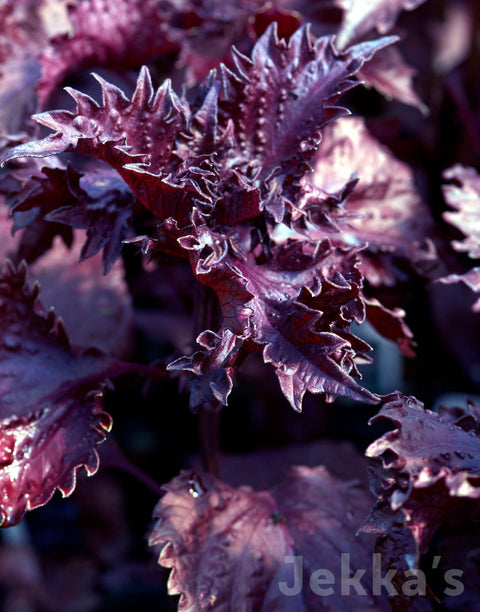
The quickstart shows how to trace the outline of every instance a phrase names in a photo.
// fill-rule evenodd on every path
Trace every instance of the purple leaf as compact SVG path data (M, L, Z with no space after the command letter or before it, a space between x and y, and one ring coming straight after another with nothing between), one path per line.
M335 52L331 37L324 37L314 41L306 27L300 28L290 39L289 44L278 40L275 25L271 25L253 48L251 60L237 52L235 56L236 68L234 72L223 70L224 94L225 98L223 105L237 126L236 137L239 161L257 159L258 179L265 181L268 191L264 196L264 207L280 222L283 218L285 201L293 197L292 186L308 169L306 163L312 156L320 140L320 130L330 121L346 113L346 109L335 106L339 96L357 84L352 78L366 61L370 60L376 51L392 43L395 39L391 37L357 45L342 54Z
M185 13L179 17L185 30L178 30L173 34L181 45L177 66L181 68L186 84L191 86L203 81L211 69L217 69L222 62L232 68L231 46L235 46L244 53L250 52L253 42L260 37L271 23L277 22L280 36L287 38L301 25L303 21L299 12L290 10L284 11L281 7L259 3L254 0L233 0L227 4L217 1L212 2L194 3L184 8Z
M457 409L443 410L443 416L424 409L423 404L412 397L406 397L397 392L385 397L386 403L371 421L386 419L395 425L395 429L386 433L367 448L366 455L374 460L371 470L371 489L378 500L366 520L363 531L376 533L380 536L376 548L385 555L387 566L404 567L407 559L409 567L419 567L421 556L426 550L434 533L455 511L462 507L466 498L478 500L480 496L480 439L477 434L478 428L478 410L470 408L469 414L461 415ZM468 422L461 416L469 416Z
M107 273L121 252L123 242L131 228L133 206L136 200L129 188L113 170L105 168L83 174L78 172L70 165L65 168L43 168L43 175L34 175L11 200L12 211L17 223L17 227L21 227L22 219L29 221L28 211L39 210L45 220L67 225L73 228L87 230L87 237L80 255L81 260L90 257L103 248L103 271Z
M271 26L257 42L252 52L252 60L235 51L236 71L222 70L223 93L217 107L216 85L206 86L202 101L193 118L192 134L188 135L191 119L189 106L172 92L168 80L154 93L148 71L142 69L132 101L128 101L119 89L99 78L103 93L103 106L98 106L90 97L69 89L77 104L76 112L58 111L46 112L35 117L37 122L56 132L41 141L27 143L10 150L2 158L3 162L25 156L42 157L66 151L85 153L106 161L120 174L144 205L162 219L173 216L184 225L195 200L209 204L210 210L218 199L218 222L241 220L257 215L263 207L278 221L283 219L285 203L295 197L295 184L309 168L307 164L320 139L319 130L328 122L348 111L335 106L340 94L357 84L351 78L376 51L392 43L392 37L357 45L340 55L334 50L331 38L325 37L314 42L306 28L300 28L291 38L288 44L277 39L275 27ZM213 170L204 166L213 163ZM213 162L215 153L219 159Z
M142 69L131 102L127 99L120 89L98 77L103 91L103 105L99 106L91 97L74 90L68 90L78 105L76 112L60 111L46 112L35 116L38 123L55 130L54 134L42 140L24 144L9 150L3 158L3 162L20 157L44 157L66 151L73 151L90 155L107 162L118 172L144 205L163 218L165 214L164 192L170 194L172 190L170 171L186 171L178 160L172 163L171 156L178 135L187 125L188 109L172 91L168 80L154 93L148 69ZM170 206L176 207L174 202L169 202Z
M308 442L269 447L249 453L221 453L221 459L222 479L232 486L238 487L246 484L256 490L269 489L282 480L292 465L302 465L313 467L323 465L333 477L342 480L356 479L364 485L368 486L367 468L369 461L352 443L346 440L330 440L325 438ZM188 466L195 470L202 470L200 457L193 457ZM249 381L252 385L262 380L261 374L257 377L249 375ZM308 429L310 424L305 424Z
M42 303L46 309L54 306L57 315L61 317L72 345L84 347L94 347L109 355L122 359L127 357L131 352L133 341L133 311L132 302L125 279L125 272L122 260L117 260L110 270L108 276L103 274L102 257L98 254L82 262L78 262L78 255L85 233L77 230L74 234L73 244L69 249L57 238L51 250L29 268L29 278L34 279L41 284Z
M480 483L480 463L479 459L480 441L477 435L471 435L448 420L429 410L425 410L422 403L414 398L407 398L396 392L385 398L387 402L370 422L385 419L391 421L397 428L387 433L369 446L366 452L368 457L382 459L382 469L398 470L399 481L402 474L407 479L402 487L401 481L390 487L389 495L391 507L395 510L403 506L415 490L430 487L441 480L450 496L480 498L480 487L475 485Z
M154 0L124 0L120 3L110 0L105 1L93 0L76 0L68 4L68 16L73 31L53 37L49 44L42 52L39 58L42 69L42 77L37 90L43 107L54 89L69 75L88 65L97 65L127 68L137 66L157 56L176 50L179 46L169 39L169 30L165 22L166 16L165 7Z
M359 77L368 85L373 87L388 99L394 98L404 103L418 108L422 113L427 114L429 110L415 91L413 85L413 78L416 74L416 70L407 64L399 51L396 47L388 47L373 57L371 61L365 64L359 72Z
M456 211L443 213L444 219L457 228L465 235L465 239L452 241L452 245L458 252L467 252L472 259L480 258L480 176L474 168L461 166L457 164L444 172L443 176L449 183L443 186L443 193L446 201ZM480 293L480 268L475 267L463 274L451 274L438 280L443 283L449 284L461 281L476 293ZM480 299L471 306L474 311L480 311Z
M95 473L98 467L97 445L105 439L105 433L111 428L111 417L102 410L103 383L116 373L115 363L95 353L78 354L71 348L62 323L51 309L46 315L37 299L38 285L31 291L25 283L25 266L15 271L7 260L0 274L0 322L0 389L1 393L0 412L0 511L2 525L11 525L20 521L26 511L44 505L58 488L65 495L71 494L75 486L76 472L83 466L89 474Z
M463 430L468 432L473 431L478 435L480 434L480 407L475 404L474 401L467 399L466 404L462 406L442 405L439 408L439 415L446 418L449 421L462 428Z
M466 252L472 258L480 258L480 176L474 168L462 166L458 164L443 172L443 177L449 183L443 186L443 192L446 202L456 211L443 213L445 220L456 227L465 235L465 239L461 241L454 241L452 244L457 251Z
M233 488L209 475L186 471L163 487L168 491L155 508L154 515L158 520L150 538L150 545L162 547L159 564L172 569L168 584L170 594L180 594L179 609L186 611L205 609L231 610L252 609L264 611L317 610L321 600L324 610L360 610L368 599L370 610L388 610L384 596L372 598L371 556L365 542L354 534L368 503L361 489L351 483L336 480L322 467L294 467L281 484L270 491L254 492L248 487ZM320 598L309 586L310 574L317 569L329 570L334 586L330 596ZM358 574L360 592L350 587L347 594L341 594L341 564L347 561L352 574L358 569L366 569ZM293 566L286 557L302 557L303 565L300 569L304 586L298 593L287 596L280 590L293 585Z
M201 407L213 410L217 409L219 405L227 405L228 398L233 386L232 378L243 342L240 338L228 329L224 329L220 336L209 330L202 332L197 339L197 343L204 350L199 350L189 357L182 357L169 364L167 369L173 371L187 371L193 374L190 378L190 407L194 411Z
M391 286L402 280L406 280L411 269L423 275L431 275L437 266L437 257L432 242L434 235L434 224L428 209L421 199L414 182L412 172L406 164L398 160L382 145L370 135L361 118L341 118L327 128L315 159L315 171L310 180L324 192L335 193L350 180L353 174L360 179L354 190L348 195L343 207L346 213L342 228L342 233L331 238L336 243L366 245L367 249L360 253L362 271L369 283L375 286L385 285ZM337 226L341 219L339 215Z
M383 34L389 31L393 26L400 12L404 10L413 10L426 0L372 0L368 2L361 0L339 0L338 4L344 9L344 14L341 28L337 38L337 46L342 49L356 41L363 38L368 34L375 30Z
M331 269L327 253L320 254L317 260L311 258L309 268L305 265L299 270L282 268L274 261L269 265L256 265L238 250L239 246L234 236L229 240L207 227L198 216L194 221L194 233L179 239L180 244L189 252L193 270L199 282L210 287L216 292L222 310L224 330L228 329L250 343L262 350L264 361L274 366L283 392L294 408L300 411L304 392L326 393L328 397L343 395L361 401L376 402L378 397L364 389L351 378L351 373L359 376L354 360L357 355L362 356L371 348L348 331L352 321L362 322L364 311L357 283L348 281L337 269ZM191 371L191 362L182 362ZM321 272L332 277L324 278ZM237 256L232 255L237 248Z
M462 282L474 292L478 294L480 291L480 267L475 267L463 274L451 274L437 280L442 283L447 284ZM472 306L472 310L475 312L480 312L480 297Z
M69 183L69 190L76 200L70 203L64 201L62 205L51 211L44 219L65 224L73 228L87 230L87 237L80 253L80 261L92 256L103 248L102 258L104 275L108 273L116 260L120 256L124 241L131 230L133 213L133 209L136 199L130 190L114 171L102 169L96 172L90 172L80 179L80 183Z
M44 161L33 158L25 160L20 160L13 164L3 173L0 191L1 195L5 197L5 203L11 209L17 205L25 209L13 213L13 225L10 220L11 230L15 237L16 248L4 254L4 259L7 255L16 265L23 260L30 264L50 249L56 235L60 235L67 246L72 243L72 232L71 228L52 222L43 221L43 216L51 210L50 204L60 197L65 197L65 189L56 190L57 185L55 181L51 182L47 180L42 168L56 178L66 171L63 165L55 156ZM48 188L44 192L45 197L37 198L38 192L42 193L42 186Z
M413 348L413 335L411 331L404 321L405 313L402 309L398 308L391 310L382 305L379 301L373 298L369 299L365 298L366 312L366 318L377 331L384 337L397 343L402 353L409 357L415 357L415 352Z
M231 378L242 351L261 350L265 361L274 365L282 390L294 408L300 411L304 392L325 393L329 400L340 394L361 401L374 402L379 399L352 379L359 374L356 364L365 361L370 347L350 333L351 322L362 323L365 311L355 248L342 239L332 247L324 235L288 239L277 244L271 220L288 222L304 189L299 185L320 140L320 129L347 111L335 106L340 94L354 86L353 76L376 51L394 42L392 37L360 44L342 53L336 52L330 36L316 40L302 27L287 42L278 40L275 27L271 25L255 45L250 59L234 51L235 70L221 70L221 91L212 74L190 104L171 93L168 81L154 93L147 70L142 71L130 102L117 87L102 81L103 101L102 107L80 92L70 91L77 103L77 112L54 111L37 116L37 121L56 132L43 140L19 146L5 153L4 162L22 156L45 156L66 151L86 153L109 163L127 183L141 203L163 221L153 248L189 257L196 279L216 292L224 318L217 329L208 330L208 340L194 357L178 361L174 367L192 371L193 406L216 399L225 404L231 388ZM49 213L47 218L93 229L86 247L89 253L103 245L104 208L112 210L108 189L104 206L93 207L83 195L72 205ZM122 232L128 207L121 203L114 215ZM354 188L353 179L337 198L337 202ZM79 186L88 192L88 174ZM259 218L258 225L248 227L245 222ZM238 229L225 227L225 223L236 224ZM111 249L119 242L114 234ZM197 382L201 373L206 384ZM260 227L267 222L267 234ZM73 191L78 194L78 179Z

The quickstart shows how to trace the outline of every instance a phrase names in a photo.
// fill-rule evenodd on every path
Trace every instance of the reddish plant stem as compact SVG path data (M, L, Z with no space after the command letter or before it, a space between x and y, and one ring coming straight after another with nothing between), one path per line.
M220 414L222 407L219 402L214 406L204 404L198 411L198 419L202 461L204 469L213 475L220 477ZM209 288L199 284L196 286L194 316L194 337L197 338L198 334L207 329L217 331L219 326L220 316L218 301L213 291Z
M124 456L120 456L112 466L116 467L129 474L144 486L155 494L156 496L161 497L164 492L160 484L141 469Z
M99 453L101 460L101 464L102 468L111 468L118 469L130 475L147 488L153 492L156 496L161 497L164 492L160 484L129 459L123 452L115 440L110 436L99 448Z
M204 469L211 474L220 477L220 410L211 410L207 408L201 408L198 414L202 461Z

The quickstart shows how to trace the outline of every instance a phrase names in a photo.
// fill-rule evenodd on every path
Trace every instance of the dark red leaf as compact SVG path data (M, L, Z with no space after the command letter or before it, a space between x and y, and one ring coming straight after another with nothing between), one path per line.
M37 299L38 285L31 291L25 283L25 266L15 271L7 260L2 269L0 279L0 396L0 511L2 525L10 525L20 521L26 511L43 505L48 502L57 488L66 496L74 490L77 470L84 466L89 474L95 473L98 467L97 445L105 439L105 432L111 428L111 418L102 409L103 383L116 372L115 363L95 353L78 354L71 348L62 323L51 309L46 315Z
M194 117L202 129L193 139L187 146L181 146L179 136L189 128L190 112L188 105L172 93L168 80L154 93L147 69L141 72L132 101L128 101L119 89L100 79L103 92L103 106L99 107L90 97L73 90L68 90L77 102L77 112L54 111L37 115L36 121L56 132L40 141L20 145L4 154L3 162L23 156L46 156L65 151L86 153L106 161L117 170L144 205L162 219L172 215L181 223L185 222L195 199L213 204L211 181L217 181L216 199L225 199L227 183L237 183L225 205L219 204L219 211L240 205L246 208L243 218L257 214L263 207L279 222L283 219L285 203L294 197L293 185L308 169L307 163L319 141L319 130L328 122L347 111L335 106L340 94L357 84L351 78L377 50L394 42L392 37L357 45L340 55L335 51L330 36L313 41L306 28L299 29L287 44L277 39L276 30L272 25L257 42L252 52L252 60L235 52L236 70L232 72L225 68L222 72L223 94L220 104L220 116L217 122L216 86L207 87L201 107ZM206 157L222 152L215 166L220 181L203 167ZM178 158L172 156L176 144L184 163L180 167ZM227 145L219 152L218 145L223 138ZM187 198L179 201L180 191ZM242 221L241 213L232 216Z
M175 207L173 202L163 203L162 190L171 193L174 179L169 176L170 170L182 171L179 161L171 162L172 151L179 133L187 127L188 109L172 91L168 80L154 93L148 69L142 69L131 102L127 99L120 89L98 77L103 90L103 105L99 106L91 97L74 90L68 90L77 103L77 112L59 111L46 112L36 116L38 122L54 130L54 134L42 140L21 145L7 152L4 161L21 157L45 157L65 151L73 151L87 154L108 162L122 177L144 205L163 218L169 215L164 212L168 205Z
M43 107L53 90L69 75L88 65L97 65L128 68L139 66L143 63L158 56L178 49L178 45L169 39L169 29L164 19L169 16L165 9L165 3L161 4L155 0L124 0L120 2L113 0L74 0L68 4L68 16L71 26L71 32L54 36L38 58L42 68L42 77L37 90Z
M415 357L415 352L413 348L413 335L411 331L404 321L405 313L402 309L398 309L391 310L382 305L377 299L365 299L366 311L366 318L377 331L384 337L397 343L403 354L409 357Z
M292 465L298 464L313 467L323 465L333 477L342 480L356 479L367 487L368 483L367 468L369 461L352 443L346 440L332 440L324 438L313 441L270 447L249 453L221 453L221 459L222 479L232 486L238 487L246 484L256 490L267 489L279 484ZM187 466L197 470L201 470L201 457L193 457ZM255 381L253 376L249 382ZM259 375L257 380L263 380Z
M480 434L480 408L474 401L467 399L465 406L447 405L441 405L439 408L439 415L446 418L449 421L462 428L463 430L468 432L473 431L478 435Z
M196 352L191 357L182 357L169 364L168 369L174 371L187 371L193 374L190 380L190 406L195 412L199 407L215 410L220 405L226 405L228 398L233 386L232 378L242 345L242 339L228 329L223 329L221 337L210 330L203 331L197 338L197 343L203 349Z
M387 419L396 425L396 429L387 433L369 446L366 456L381 458L383 468L396 470L408 478L404 486L394 486L389 493L392 509L398 509L408 500L411 493L418 488L427 488L439 481L443 482L450 496L480 498L480 479L480 465L479 458L480 440L476 434L472 435L432 411L424 409L423 404L414 398L408 398L397 393L386 397L387 402L372 420Z
M253 609L261 611L319 610L361 610L367 602L370 610L388 610L384 596L372 597L372 563L368 544L354 534L368 503L361 489L351 483L336 480L322 467L294 467L281 484L270 491L254 492L248 487L233 488L209 475L186 471L165 486L167 492L155 508L154 515L158 520L150 539L150 546L163 546L158 563L172 569L168 585L170 594L180 594L179 610L188 611L209 609L222 610ZM327 570L333 586L328 597L311 589L310 576L315 570ZM301 558L302 565L299 569L304 588L286 595L293 584L293 561L292 557ZM358 589L349 586L348 593L341 591L341 565L350 578L358 569Z

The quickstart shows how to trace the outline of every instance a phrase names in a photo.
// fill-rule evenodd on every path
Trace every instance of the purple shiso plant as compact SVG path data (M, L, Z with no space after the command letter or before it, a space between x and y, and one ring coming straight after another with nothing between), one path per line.
M443 553L443 584L431 555L457 546L452 534L477 534L480 464L480 408L471 400L429 411L419 400L392 388L386 395L362 384L362 364L383 369L366 338L365 327L389 341L392 349L414 362L417 348L403 308L414 290L432 283L480 292L480 269L466 260L480 258L480 176L460 154L438 169L438 186L448 207L436 211L417 184L418 159L411 165L387 146L389 129L357 112L364 95L406 113L415 125L439 119L435 109L428 109L413 85L414 71L402 53L405 31L395 26L398 18L410 23L413 43L421 26L415 15L423 0L320 0L311 3L297 0L215 2L135 0L7 0L0 5L0 118L3 261L0 270L0 515L2 528L18 524L27 512L48 504L56 490L70 496L84 467L89 477L99 470L99 445L115 433L115 393L126 377L145 381L174 380L197 417L203 469L186 469L163 486L148 540L162 567L170 568L168 590L181 611L440 610L472 609L479 586L476 550L463 540L465 566L455 569L456 557ZM368 447L370 492L358 481L341 479L324 465L293 465L281 483L263 491L223 481L219 416L235 392L237 373L253 362L257 386L269 369L293 411L301 412L307 391L327 411L342 411L346 405L370 406L371 422L387 425ZM191 329L151 325L151 337L174 337L170 358L145 361L140 348L121 350L111 342L92 343L79 324L96 320L101 300L79 313L85 285L98 299L110 277L120 278L125 302L124 262L133 252L139 277L151 270L170 300L186 277L193 341L181 340ZM470 134L478 165L478 119L456 70L479 50L473 34L449 66L439 63L440 52L453 43L445 28L437 39L437 73L455 75L446 81ZM72 294L64 316L43 305L50 287L45 275L60 244L73 248L83 239L78 262L101 260L103 274L75 272L80 264L63 254L65 276L56 278L56 299ZM469 19L479 18L473 3L458 2ZM129 323L115 321L110 329L125 331ZM476 316L478 300L463 316ZM91 67L101 98L92 89Z

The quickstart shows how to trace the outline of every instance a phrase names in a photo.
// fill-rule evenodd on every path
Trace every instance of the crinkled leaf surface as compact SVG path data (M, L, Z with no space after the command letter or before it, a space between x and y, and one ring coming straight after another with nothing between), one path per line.
M215 410L219 405L226 405L230 393L233 387L233 375L235 371L235 366L240 357L240 353L243 343L242 339L225 327L221 332L221 336L209 330L202 332L197 338L197 343L201 349L189 357L182 357L169 364L168 370L187 371L193 374L190 378L190 406L194 411L200 407Z
M444 172L443 176L449 182L442 187L446 202L456 211L443 213L445 220L459 229L466 236L462 241L456 240L451 244L458 252L467 252L471 258L480 258L480 176L474 168L462 166L458 164ZM450 284L461 281L476 293L480 293L480 268L475 267L463 274L451 274L438 280L446 284ZM474 311L480 311L480 299L471 306Z
M13 231L27 227L34 221L41 218L56 207L59 199L70 199L70 194L65 193L65 185L67 181L60 178L65 169L65 165L58 156L51 156L45 159L29 157L30 158L20 158L9 164L7 168L3 170L0 185L0 192L5 198L5 204L13 209L18 206L26 211L19 210L13 217ZM2 150L17 144L24 145L30 137L25 133L6 137ZM53 180L46 180L46 176L53 177Z
M40 141L27 143L9 151L5 158L11 159L24 156L43 157L67 151L84 153L105 161L115 168L140 200L162 217L164 206L161 188L170 191L168 183L162 180L168 176L166 168L171 159L172 150L179 132L186 127L187 109L172 91L168 80L154 93L148 69L142 69L131 101L127 99L121 90L97 77L101 84L103 93L103 105L99 106L91 97L74 90L68 90L77 102L77 112L59 111L46 112L36 116L38 122L54 130L54 134ZM153 193L154 199L150 198L152 181L157 186ZM146 170L137 168L139 162L145 165ZM134 164L133 168L125 168L129 164ZM180 165L177 159L174 168Z
M77 469L84 466L89 474L94 474L98 467L97 445L105 439L105 433L111 428L111 417L102 410L102 385L109 377L118 373L115 363L95 353L78 354L71 348L62 324L51 309L46 315L37 299L38 285L31 290L25 283L25 267L15 271L8 262L2 268L0 279L0 478L0 511L3 525L10 525L19 521L27 510L43 505L49 500L57 488L66 496L74 490Z
M443 186L443 192L446 202L456 211L452 212L445 212L443 216L448 222L456 227L465 235L465 239L461 241L453 241L453 247L460 252L467 252L471 258L480 258L480 176L474 168L462 166L458 164L444 172L443 177L449 183Z
M357 45L339 55L334 49L330 36L313 41L306 28L299 29L287 43L278 40L274 25L255 44L251 59L235 52L235 71L222 70L223 95L219 103L219 120L213 87L206 86L200 93L204 103L196 117L212 136L210 150L205 150L205 129L188 146L178 149L184 163L179 168L179 158L171 155L180 136L190 126L191 112L188 104L173 93L167 80L155 94L147 70L142 70L131 102L116 87L101 80L104 103L100 108L90 97L70 89L77 103L77 112L54 111L37 115L35 120L56 132L43 140L22 145L8 151L3 161L25 156L42 157L65 151L75 151L92 155L106 161L118 171L143 204L159 217L172 216L183 223L195 199L212 201L208 187L204 185L206 171L200 164L217 152L219 138L229 138L215 167L219 178L212 176L208 180L218 182L216 199L224 197L226 182L237 181L240 190L251 194L245 199L251 207L252 189L262 189L262 206L278 220L282 220L285 203L292 195L292 184L309 169L305 162L310 158L319 140L319 131L327 122L347 111L334 106L340 94L355 85L351 78L377 50L392 43L394 39L386 38ZM200 155L197 165L185 157L192 157L192 151ZM182 195L187 195L187 202L176 203ZM243 202L236 189L232 197Z
M396 425L396 429L387 433L369 446L366 453L368 457L377 457L382 460L383 468L394 469L408 477L407 487L393 487L390 492L391 507L395 509L401 507L415 489L429 487L439 481L443 482L451 496L480 498L480 487L475 485L480 483L480 438L465 431L450 420L424 408L422 403L414 398L404 397L397 393L386 397L387 402L372 420L387 419Z
M439 415L458 426L465 431L469 432L472 431L480 435L480 406L476 405L474 401L467 399L465 405L460 406L454 405L441 405L439 408Z
M47 221L64 224L76 229L87 229L87 236L80 255L81 260L90 257L103 248L103 266L106 274L121 253L122 243L131 228L133 209L136 199L132 192L116 172L108 168L102 168L81 174L68 165L67 167L43 168L42 174L32 176L11 201L12 212L17 222L17 227L28 221L29 214L39 210L40 216Z
M371 611L388 609L384 597L371 597L371 557L367 543L354 535L368 502L360 488L351 483L336 480L322 467L294 467L281 484L268 492L254 492L248 487L233 488L210 475L184 472L165 486L167 492L157 505L153 514L158 521L150 538L151 546L163 546L159 561L161 565L172 568L168 584L170 594L180 594L179 611L213 610L306 611L319 609L319 600L325 610L361 610L366 604ZM312 571L321 568L331 571L335 587L328 597L315 594L308 584ZM352 587L347 594L341 595L340 584L342 553L346 554L352 573L360 568L360 595ZM293 586L293 566L285 557L302 556L304 588L299 593L285 596L278 585Z
M367 280L373 285L394 285L400 280L408 280L409 268L429 276L436 267L437 257L429 236L434 237L433 221L426 205L422 202L414 182L412 172L407 165L394 157L387 148L370 136L361 118L341 118L326 129L315 160L315 172L310 179L322 192L335 193L355 174L359 181L344 203L344 220L341 233L332 238L348 244L366 244L366 249L359 254L362 260L361 269Z
M194 403L216 399L225 404L234 370L244 351L261 350L265 361L273 364L283 391L294 408L300 411L304 392L325 393L329 399L341 394L361 401L374 402L378 399L351 378L359 374L355 360L364 358L370 347L350 333L350 323L363 321L365 310L359 291L362 282L354 257L344 255L351 247L330 250L329 240L303 240L299 247L287 241L278 251L264 224L289 219L290 210L301 190L299 183L320 139L320 129L346 111L335 106L340 94L355 85L351 78L377 50L393 42L392 37L359 44L339 55L328 36L315 41L306 28L301 28L286 42L278 39L273 25L256 43L250 59L234 51L235 68L221 70L221 83L209 77L190 103L172 93L167 81L155 93L147 70L142 70L131 101L117 87L100 80L104 98L101 106L80 92L70 91L77 103L76 112L54 111L37 116L38 121L56 132L41 141L22 144L6 153L3 161L25 156L42 157L67 151L85 153L109 163L130 187L140 202L162 220L156 247L188 257L198 281L216 291L224 321L199 339L200 352L171 366L193 373ZM107 201L97 210L80 202L49 212L48 218L93 229L86 247L88 253L102 246L102 209L115 207L105 193ZM81 179L70 171L69 191L78 196L78 185L88 193L90 174ZM206 384L197 385L200 374Z
M310 159L320 140L319 133L326 123L346 113L345 109L335 106L340 95L357 83L351 79L365 62L371 59L378 50L394 42L394 38L386 38L357 45L340 54L334 50L331 37L323 37L313 42L307 27L300 28L287 42L277 40L276 27L271 25L252 50L251 60L239 54L235 57L237 65L234 73L224 71L224 79L227 85L225 99L230 115L238 126L236 137L240 154L248 160L256 158L259 169L259 179L267 181L270 191L264 204L278 221L282 220L283 210L278 201L281 189L284 198L292 197L291 187L309 167L304 164Z
M283 243L284 251L282 258L294 265L303 264L305 274L309 268L313 278L316 265L311 265L315 259L321 261L323 249L324 264L318 267L324 272L335 270L358 284L360 288L357 300L364 306L366 318L382 336L397 343L401 351L408 356L414 356L413 345L413 334L404 321L405 312L398 308L388 309L376 299L366 297L362 289L363 279L359 269L365 273L365 267L369 272L368 278L372 278L371 261L367 260L370 265L366 265L366 250L368 243L360 241L352 232L349 221L355 221L359 217L354 212L350 213L344 204L357 184L357 179L352 178L335 193L328 193L306 182L303 184L304 191L293 223L296 233L287 234L287 241ZM377 264L374 269L377 274L384 270L380 278L384 278L385 274L389 274L388 260L374 258L372 253L372 260ZM278 231L275 236L282 243L282 231ZM288 243L292 236L296 239ZM337 246L332 250L332 243ZM330 259L330 265L325 265Z
M444 410L442 416L424 408L422 403L412 397L406 397L397 392L385 397L386 403L372 420L386 419L395 425L395 429L386 433L367 448L366 455L374 460L371 470L371 489L378 500L365 522L363 531L378 533L377 549L385 556L388 566L403 570L419 566L421 556L426 550L435 532L453 512L461 508L466 498L480 499L480 439L478 435L478 408ZM402 602L407 610L408 598L400 591L394 598L397 603Z
M317 36L336 34L336 47L343 50L353 43L371 39L377 34L377 29L373 27L375 20L369 20L372 11L378 10L379 2L370 2L361 4L348 0L323 0L313 3L302 0L282 0L281 6L293 15L297 14L302 16L305 22L310 23L313 31ZM401 52L395 47L389 47L381 50L359 70L358 76L367 86L371 86L389 99L394 98L402 102L416 107L423 112L427 110L414 88L413 80L416 70L409 66L403 58ZM362 10L368 23L363 24L357 36L356 32L348 32L349 28L348 21L352 25L357 18L361 18ZM381 33L387 32L389 28L377 28ZM387 8L387 12L393 8L393 1Z
M304 392L324 393L332 397L343 395L362 401L375 402L377 397L360 386L350 375L358 375L354 361L357 352L362 356L371 348L351 334L348 329L353 320L361 322L364 316L363 305L358 296L359 288L357 283L348 281L338 270L332 270L325 255L310 259L311 267L303 266L298 270L273 264L260 266L248 261L245 253L233 254L232 242L209 229L198 216L194 221L194 234L180 238L180 243L189 252L193 268L198 280L215 291L219 300L223 317L223 328L231 330L240 338L259 347L263 353L264 360L274 366L283 392L294 408L300 411ZM215 350L225 357L223 341L232 342L231 336L221 333L222 339L215 341ZM173 368L181 367L194 372L193 363L182 360L168 367ZM232 350L238 351L238 343L232 343Z
M300 28L287 43L278 40L275 26L271 26L254 47L250 60L245 56L237 55L237 70L232 74L226 74L231 80L226 84L232 89L226 93L226 102L237 107L239 122L238 138L246 156L260 159L264 178L279 165L288 161L300 147L300 142L307 148L307 140L328 121L344 113L344 109L331 108L342 92L354 85L348 80L377 49L392 41L375 41L375 45L353 48L343 56L335 53L331 37L323 37L314 42L305 26ZM235 88L236 80L242 80L244 86Z
M124 241L131 230L133 213L133 207L137 199L115 171L102 170L88 173L78 182L69 183L69 190L76 199L73 203L59 202L60 206L53 210L46 216L46 220L65 224L76 229L87 229L86 239L80 254L80 260L90 257L103 248L102 258L105 275L120 255Z

